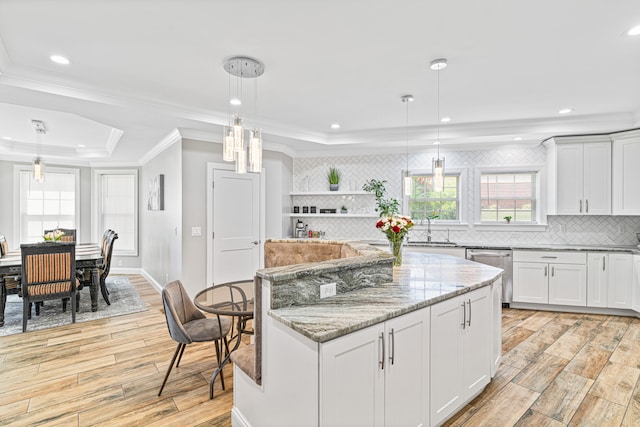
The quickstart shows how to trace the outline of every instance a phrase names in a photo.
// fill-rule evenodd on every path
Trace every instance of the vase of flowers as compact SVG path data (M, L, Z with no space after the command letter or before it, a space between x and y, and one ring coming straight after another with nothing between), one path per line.
M48 242L59 242L61 239L65 234L64 232L58 229L54 231L46 233L43 235L43 239Z
M415 225L409 217L398 215L394 215L383 217L376 223L376 228L380 229L386 235L389 242L391 252L394 256L394 266L400 266L402 263L402 247L404 239L410 228Z

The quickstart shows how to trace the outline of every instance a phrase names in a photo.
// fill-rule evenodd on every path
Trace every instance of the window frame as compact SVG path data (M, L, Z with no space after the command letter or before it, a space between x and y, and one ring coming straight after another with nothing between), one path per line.
M93 241L99 241L106 229L102 223L100 212L101 212L103 200L102 195L102 176L109 175L133 175L134 179L134 239L134 248L131 250L126 250L118 249L118 245L114 245L113 252L113 256L126 257L137 257L139 254L139 170L134 168L132 169L97 169L93 171L93 177L92 182L93 186L92 197L92 234L94 237Z
M446 226L457 225L461 225L466 224L466 216L467 202L464 196L466 194L467 174L467 170L464 168L449 168L445 167L445 176L450 176L454 175L458 176L458 192L457 196L458 208L458 220L451 220L435 219L436 222L432 222L432 228L437 224L448 225ZM432 176L433 174L431 169L417 169L408 171L408 176ZM406 215L410 215L410 196L403 195L402 210ZM416 226L425 225L426 227L426 222L422 224L417 223ZM406 169L403 173L403 178L407 173Z
M18 245L22 243L28 243L22 241L21 230L22 226L21 197L21 181L20 176L21 172L27 172L32 175L33 173L33 166L29 164L15 164L13 170L14 187L13 196L13 210L14 220L13 229L14 237ZM81 206L80 169L76 168L53 166L45 166L45 181L47 173L57 173L74 175L74 190L75 194L74 201L74 217L75 223L74 227L77 231L77 236L80 235L81 229L80 206Z
M535 228L546 228L547 224L546 205L546 174L544 165L526 165L522 166L509 166L497 167L479 166L475 168L474 203L474 227L503 227L507 226L511 229L515 230L520 227L528 229ZM524 173L535 173L536 177L535 184L535 212L532 212L532 217L536 219L530 223L518 222L512 222L510 225L503 221L482 221L481 216L481 175L486 174L522 174Z

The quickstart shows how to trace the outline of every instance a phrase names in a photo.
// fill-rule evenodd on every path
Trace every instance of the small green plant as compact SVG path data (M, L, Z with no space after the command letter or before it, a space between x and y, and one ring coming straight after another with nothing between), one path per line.
M398 200L393 198L385 198L386 189L385 186L386 181L382 180L371 179L363 185L363 190L367 192L373 192L375 197L377 206L375 211L379 213L381 217L394 215L399 213L400 204Z
M335 185L339 184L340 179L341 175L338 169L334 167L331 167L328 172L327 176L329 183Z
M342 205L341 210L346 211L347 209L348 208L344 205Z
M504 218L508 224L509 222L510 224L512 217L512 216L505 216Z

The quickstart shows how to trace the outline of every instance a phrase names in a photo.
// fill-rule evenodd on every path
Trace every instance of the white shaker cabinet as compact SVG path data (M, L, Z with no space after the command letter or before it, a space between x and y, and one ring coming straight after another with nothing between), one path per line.
M632 292L632 309L640 314L640 255L633 255L633 269Z
M491 289L491 310L492 334L491 365L491 377L494 377L498 369L502 359L502 288L501 279L492 284Z
M608 137L577 137L555 138L546 143L547 151L548 183L548 213L554 215L611 215L611 143Z
M431 358L430 362L431 382L431 425L435 426L443 422L471 397L479 393L490 382L491 368L491 339L488 339L487 332L491 330L491 298L490 287L485 287L436 304L431 307Z
M608 307L608 260L607 253L601 252L595 253L587 253L587 306L604 308Z
M322 426L428 426L429 376L428 368L429 352L429 308L424 308L322 344L320 350L320 422Z
M613 179L612 190L613 188L612 201L613 205L612 210L614 215L640 215L640 191L638 191L638 183L640 183L640 132L634 131L620 133L613 136Z
M608 256L609 271L608 272L608 302L607 307L611 308L632 309L632 287L633 265L633 255L628 253L610 253Z
M586 254L577 252L530 251L513 251L513 302L578 306L586 306L587 296L587 281Z

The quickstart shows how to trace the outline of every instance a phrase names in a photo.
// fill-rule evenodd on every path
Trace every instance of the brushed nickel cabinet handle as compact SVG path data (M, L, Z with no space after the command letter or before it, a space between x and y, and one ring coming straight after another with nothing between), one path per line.
M394 365L395 351L395 340L394 329L392 328L389 334L390 338L390 356L389 358L391 365Z
M546 266L545 265L544 276L547 277L548 271L548 267Z
M471 299L469 299L468 302L469 308L469 312L468 323L467 323L470 328L471 324Z
M463 311L463 321L461 327L462 325L463 329L466 329L466 302L463 301L462 305Z
M552 267L551 274L552 277L554 277L555 273L555 267Z
M380 367L383 371L384 370L385 360L385 348L384 333L380 333L379 338L381 340L382 356L381 360L379 362Z
M588 199L585 201L586 207L586 213L590 212L589 211L589 208Z
M579 213L582 213L582 200L580 200L579 203Z

